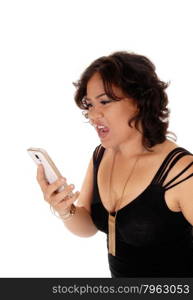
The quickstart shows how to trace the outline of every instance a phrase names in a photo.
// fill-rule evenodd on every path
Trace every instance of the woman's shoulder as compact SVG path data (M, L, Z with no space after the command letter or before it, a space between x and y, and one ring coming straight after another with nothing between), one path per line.
M167 140L161 144L159 144L154 147L153 148L153 152L149 152L151 153L146 157L148 160L148 157L150 161L158 162L159 161L160 163L168 157L169 155L174 149L181 148L180 150L175 152L177 154L174 154L173 158L179 156L179 159L177 159L178 163L175 164L174 168L180 169L181 168L187 164L188 162L193 160L193 155L191 151L185 147L184 147L181 145L179 145L172 141L168 140ZM179 155L183 152L185 152L181 155Z
M184 178L188 175L192 173L193 173L193 155L191 151L185 147L182 146L170 141L169 141L165 144L165 148L162 149L158 155L159 158L160 156L160 161L165 161L168 166L169 164L169 168L170 170L168 176L168 181L173 178L177 177L178 175L183 174L178 178L180 179ZM173 150L179 148L180 148L179 151L175 151L169 158L169 155ZM166 161L167 158L167 163Z
M193 153L192 153L189 148L188 150L187 148L182 146L183 145L179 145L174 142L167 140L165 146L165 148L164 146L161 152L160 150L160 156L163 152L163 154L167 156L167 155L175 149L180 148L178 153L180 153L184 152L184 155L181 155L179 161L183 162L183 161L185 162L191 160L192 160L193 156L192 158Z
M167 139L163 142L163 143L155 145L155 147L153 147L153 151L159 156L165 155L167 154L176 148L180 147L179 145L174 142Z

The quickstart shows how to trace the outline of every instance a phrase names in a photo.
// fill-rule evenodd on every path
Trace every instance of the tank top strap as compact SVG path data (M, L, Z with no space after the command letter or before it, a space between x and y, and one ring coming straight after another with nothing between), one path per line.
M105 149L101 144L99 145L98 145L95 149L93 153L93 163L95 167L98 167L102 158L103 154L105 150Z
M186 155L193 155L192 153L185 149L181 147L177 147L170 152L168 154L162 163L160 167L157 172L152 181L152 184L155 184L160 185L164 187L165 188L172 182L175 180L189 168L193 163L193 162L191 163L174 178L164 186L163 186L163 182L164 182L168 174L172 168L180 158ZM183 179L182 181L189 178L190 176L187 178ZM175 185L178 184L177 182ZM180 180L179 184L181 182Z

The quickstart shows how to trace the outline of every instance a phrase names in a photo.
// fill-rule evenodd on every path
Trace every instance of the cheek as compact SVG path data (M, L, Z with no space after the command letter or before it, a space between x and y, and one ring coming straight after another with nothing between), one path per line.
M133 132L134 124L134 122L131 122L131 126L133 126L133 128L129 126L129 120L132 118L133 114L129 115L131 114L125 113L114 119L113 127L113 131L120 136L125 136Z
M128 124L130 120L131 119L135 116L137 112L136 109L135 109L132 107L125 107L125 108L120 115L120 118L121 116L123 122L121 123L123 124L127 126L127 127L131 129ZM130 123L133 124L133 122Z
M129 127L128 123L130 119L134 116L136 112L134 108L132 106L124 105L120 105L122 106L116 105L118 106L111 111L109 111L108 116L109 126L111 123L112 129L113 129L117 132L121 133L122 131L127 132L131 130L132 128ZM118 101L117 104L119 104ZM107 115L106 116L107 118Z
M116 119L116 121L114 123L113 129L116 133L120 135L124 135L128 133L128 131L129 133L131 129L128 124L128 117L124 119L123 118L121 119Z

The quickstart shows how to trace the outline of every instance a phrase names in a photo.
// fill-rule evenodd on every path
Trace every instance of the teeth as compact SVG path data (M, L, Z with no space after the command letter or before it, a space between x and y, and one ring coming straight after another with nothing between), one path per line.
M102 125L98 125L94 124L94 127L99 129L104 128L106 127Z

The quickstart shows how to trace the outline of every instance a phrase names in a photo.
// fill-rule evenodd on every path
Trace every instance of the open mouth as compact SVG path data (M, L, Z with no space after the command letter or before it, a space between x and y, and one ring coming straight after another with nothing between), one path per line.
M100 138L103 138L107 136L109 132L110 131L108 127L100 125L97 125L96 127L98 134Z

